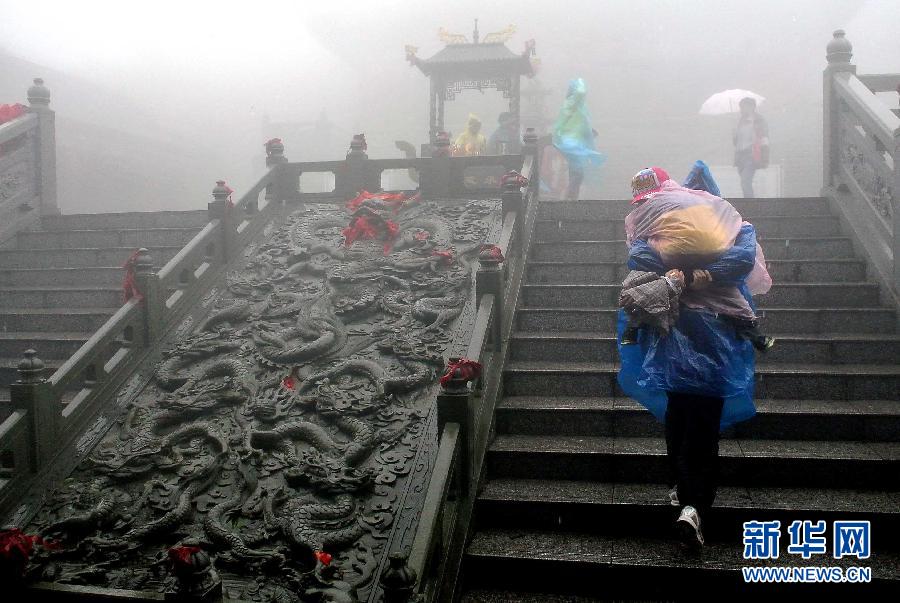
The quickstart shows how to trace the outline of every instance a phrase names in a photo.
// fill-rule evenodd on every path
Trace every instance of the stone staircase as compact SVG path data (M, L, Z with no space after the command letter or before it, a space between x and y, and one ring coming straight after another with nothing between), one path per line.
M880 596L900 591L900 336L896 330L896 309L882 305L877 284L867 280L866 266L822 198L739 200L734 204L757 228L775 283L770 293L757 299L765 331L778 337L776 347L758 359L756 392L758 416L725 432L720 445L721 485L713 514L704 524L707 546L699 559L682 552L672 537L671 526L679 511L667 499L664 429L640 405L623 396L616 382L615 301L626 269L623 218L630 207L625 201L544 202L540 207L504 375L504 390L495 415L495 438L486 456L485 481L478 497L462 571L464 601L592 601L613 598L696 598L707 592L734 598L762 591L744 584L739 567L756 563L742 560L742 522L781 519L782 531L779 565L870 565L874 582L852 591ZM815 521L841 519L871 519L874 554L870 560L833 559L830 553L807 560L786 553L788 524L795 519ZM797 593L841 592L841 585L800 585ZM775 585L773 593L792 592L789 586Z
M157 267L164 265L209 221L207 212L203 210L100 214L78 214L43 217L39 229L18 233L11 245L0 248L0 417L5 417L8 408L9 384L17 378L17 366L25 349L34 348L46 365L48 375L78 349L122 304L122 265L137 248L148 247Z

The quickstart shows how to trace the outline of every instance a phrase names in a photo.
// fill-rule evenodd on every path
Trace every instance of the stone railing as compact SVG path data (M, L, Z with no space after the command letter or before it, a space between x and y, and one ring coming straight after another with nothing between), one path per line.
M828 66L824 73L824 191L871 259L879 278L895 300L900 299L900 164L900 119L874 93L896 90L900 82L900 74L874 75L856 75L856 66L850 63L853 48L842 30L837 30L827 49Z
M495 407L502 389L502 371L515 308L537 210L539 188L536 138L527 136L521 173L508 173L503 182L503 226L497 246L484 246L479 258L480 267L476 275L476 294L478 309L466 359L481 364L481 371L473 373L470 364L451 363L436 402L438 432L438 448L423 507L410 551L393 553L380 581L386 603L454 601L457 579L484 459L489 443Z
M0 245L20 230L28 227L42 215L50 215L58 213L56 198L55 139L55 114L49 109L50 93L39 77L28 91L29 108L25 115L0 125Z

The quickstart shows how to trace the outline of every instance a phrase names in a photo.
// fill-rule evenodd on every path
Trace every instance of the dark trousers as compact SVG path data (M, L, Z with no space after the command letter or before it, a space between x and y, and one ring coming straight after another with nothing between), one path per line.
M754 198L753 180L756 169L752 156L752 152L748 150L738 152L735 163L740 175L741 185L744 198Z
M690 505L696 508L702 519L711 507L715 499L718 477L719 427L724 400L720 398L668 392L668 402L665 419L665 432L671 483L676 484L679 501L682 506Z
M584 168L580 165L571 160L570 159L568 166L568 185L566 195L566 200L578 201L581 186L584 179Z

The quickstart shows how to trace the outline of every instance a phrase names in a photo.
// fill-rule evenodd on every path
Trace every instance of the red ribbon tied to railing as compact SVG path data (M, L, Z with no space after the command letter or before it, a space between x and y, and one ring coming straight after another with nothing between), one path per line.
M450 250L443 251L435 250L430 254L434 257L439 258L440 262L448 266L453 263L453 254Z
M0 124L6 123L24 115L27 113L27 107L18 103L13 104L6 104L0 105Z
M451 359L444 374L440 379L440 384L445 387L451 382L464 383L478 379L481 375L482 371L482 364L476 361L465 358L460 358L456 359Z
M505 258L499 246L494 244L483 244L480 249L479 254L479 260L482 262L492 262L501 263L505 261Z
M59 548L59 543L51 540L46 540L39 536L27 534L17 527L0 530L0 561L9 568L13 568L17 574L24 574L27 563L30 559L36 544L51 549Z
M135 250L122 267L125 271L122 285L123 293L123 303L135 298L139 300L143 299L143 295L138 288L135 276L135 267L137 260L140 255L140 250Z
M326 552L317 550L314 554L317 560L325 566L329 566L332 560L332 555Z
M527 178L517 171L509 171L501 177L501 185L505 188L519 188L527 186L529 182L528 178Z
M173 547L168 550L168 555L174 564L182 566L193 566L193 555L201 551L201 547L195 546L180 545Z

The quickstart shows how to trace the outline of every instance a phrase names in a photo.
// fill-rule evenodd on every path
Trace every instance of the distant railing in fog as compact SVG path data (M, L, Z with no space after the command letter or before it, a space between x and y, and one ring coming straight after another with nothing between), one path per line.
M840 212L871 259L880 279L896 300L900 300L900 163L900 119L875 93L898 90L900 74L856 75L856 66L850 63L853 48L842 30L837 30L827 49L828 66L824 74L824 191Z

